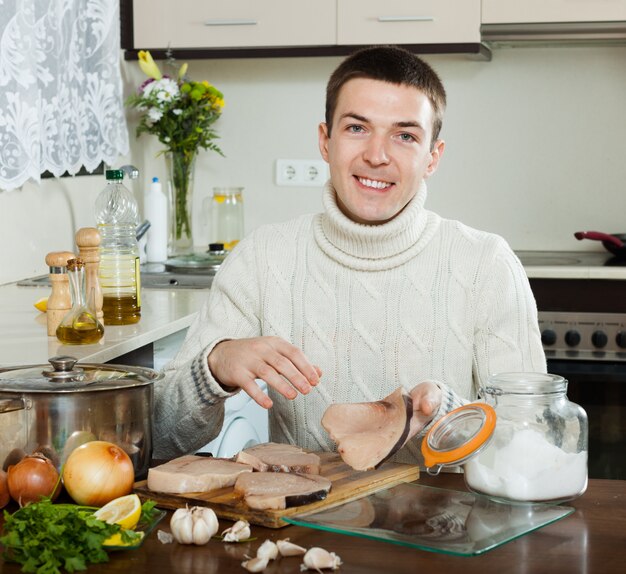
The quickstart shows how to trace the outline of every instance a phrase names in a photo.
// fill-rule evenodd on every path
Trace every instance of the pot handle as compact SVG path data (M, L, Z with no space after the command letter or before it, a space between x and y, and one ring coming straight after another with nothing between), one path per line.
M624 247L624 244L619 238L609 234L595 231L581 231L573 233L577 240L587 239L603 241L608 242L612 244L618 248Z
M10 399L0 399L0 413L4 413L11 412L19 410L23 410L30 409L32 405L31 401L29 399L21 398L14 398Z

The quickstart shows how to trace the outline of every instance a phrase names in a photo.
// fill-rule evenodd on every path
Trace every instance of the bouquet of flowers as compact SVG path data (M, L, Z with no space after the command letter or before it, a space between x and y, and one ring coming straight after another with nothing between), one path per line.
M128 97L127 104L142 113L136 132L137 136L146 133L156 135L168 154L168 164L173 190L173 210L171 240L184 248L192 246L190 207L191 201L190 184L195 157L198 149L212 150L223 155L220 149L214 142L218 137L212 125L220 117L224 104L223 93L206 81L192 81L187 76L187 63L180 66L174 77L163 75L148 51L139 51L139 67L149 78L141 84L136 94ZM175 69L176 63L170 58L169 63Z

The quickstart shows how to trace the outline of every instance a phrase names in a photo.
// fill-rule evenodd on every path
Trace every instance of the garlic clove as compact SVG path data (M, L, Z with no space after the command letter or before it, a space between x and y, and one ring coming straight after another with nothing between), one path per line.
M249 523L245 520L239 520L233 524L233 526L223 531L222 534L224 542L238 542L245 539L250 538L251 534L250 527Z
M274 560L278 557L279 553L277 545L272 540L266 539L257 550L257 558L265 559L270 560Z
M250 572L255 573L261 572L267 568L268 564L268 559L258 558L260 557L256 557L243 562L241 564L246 570Z
M329 552L319 547L313 547L306 552L303 559L303 563L301 566L301 571L309 569L315 570L328 569L337 570L342 563L341 559L334 552Z
M192 532L193 536L193 543L196 545L205 545L210 540L211 536L208 525L204 521L200 519L195 519L193 522L193 528Z
M219 530L219 525L217 517L213 509L206 507L198 507L193 508L194 516L195 521L202 521L206 526L209 534L209 538L214 536Z
M193 520L191 512L188 508L181 508L176 510L170 521L170 529L173 536L176 541L182 544L193 544Z
M169 544L173 542L174 538L172 534L160 529L157 532L157 537L159 541L163 544Z
M278 540L276 543L280 555L284 557L291 556L303 555L306 553L306 549L291 542L290 542L288 538L283 540Z

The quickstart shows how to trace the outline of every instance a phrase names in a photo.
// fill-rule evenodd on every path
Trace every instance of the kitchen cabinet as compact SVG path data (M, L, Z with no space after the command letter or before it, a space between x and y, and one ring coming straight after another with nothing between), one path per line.
M122 48L126 49L125 59L136 58L138 49L149 49L155 58L162 58L169 47L180 58L256 57L343 55L353 52L355 47L377 44L402 44L420 53L473 53L489 59L489 51L480 42L480 0L387 0L384 4L378 0L318 0L312 3L305 0L233 0L227 3L200 2L195 0L120 0L122 23Z
M526 0L522 2L515 0L482 0L482 24L527 23L587 22L603 22L626 21L626 0Z
M338 0L337 19L337 43L341 45L384 44L447 44L469 42L480 42L480 12L481 8L479 0L421 0L417 1L397 0L388 0L384 3L377 0Z
M200 2L196 0L133 0L134 46L142 48L175 48L291 46L335 44L336 34L336 0L317 0L313 3L306 0L231 0L227 2Z

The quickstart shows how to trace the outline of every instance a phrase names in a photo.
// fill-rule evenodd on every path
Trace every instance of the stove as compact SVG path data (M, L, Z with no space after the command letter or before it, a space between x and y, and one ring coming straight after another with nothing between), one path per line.
M547 357L561 359L611 361L617 360L626 361L626 262L605 252L573 252L522 251L516 252L526 271L537 302L542 340Z
M546 355L548 372L563 376L568 382L568 398L586 411L588 419L589 477L594 478L626 479L626 351L626 262L605 252L565 252L523 251L517 253L525 268L537 303L539 323L543 345Z
M626 267L626 259L616 257L608 252L549 251L515 251L524 266L535 267L574 267L578 268L593 267Z

